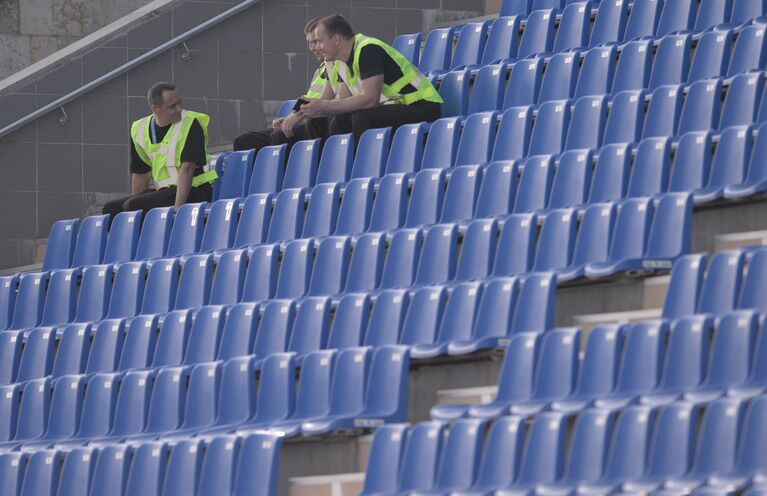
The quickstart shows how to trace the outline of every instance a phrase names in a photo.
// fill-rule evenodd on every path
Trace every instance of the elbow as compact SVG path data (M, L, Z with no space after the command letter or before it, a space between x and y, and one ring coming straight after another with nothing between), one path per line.
M182 162L180 173L185 174L191 175L193 174L196 167L195 163L188 162L184 162L183 164Z

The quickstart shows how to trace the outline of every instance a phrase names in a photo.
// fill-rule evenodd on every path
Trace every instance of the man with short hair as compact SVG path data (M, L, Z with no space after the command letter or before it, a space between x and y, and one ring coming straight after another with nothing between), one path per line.
M151 111L150 115L134 122L131 127L131 195L112 201L103 206L103 213L113 216L123 211L148 210L157 207L173 206L177 209L185 203L208 201L212 198L212 184L217 177L216 172L204 170L208 160L206 153L208 138L207 130L210 119L208 115L183 109L180 91L173 83L157 82L149 89L147 98Z
M286 117L273 119L272 128L258 131L251 131L236 137L233 143L234 151L254 149L257 151L266 146L286 144L290 147L296 142L303 139L307 139L304 117L294 108ZM313 75L311 84L307 92L302 98L333 98L337 89L338 84L333 63L326 64L318 45L314 32L318 22L323 17L316 17L306 24L304 31L309 50L321 64ZM327 119L318 121L315 125L319 134L327 136ZM327 84L328 93L324 93Z
M307 126L311 138L322 137L321 119L330 117L330 135L353 132L357 143L365 130L390 126L395 129L404 124L434 121L440 117L442 99L432 84L406 57L389 45L377 39L356 33L342 15L331 15L321 19L314 31L323 55L327 61L334 61L340 81L339 98L331 100L324 95L319 99L311 99L300 107L301 114L311 120Z

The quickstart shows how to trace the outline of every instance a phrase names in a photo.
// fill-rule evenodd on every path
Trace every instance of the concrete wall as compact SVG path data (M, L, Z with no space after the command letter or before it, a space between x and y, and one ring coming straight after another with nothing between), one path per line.
M301 29L307 20L318 15L339 12L348 17L358 31L392 41L395 35L427 29L433 23L479 15L484 12L484 0L265 0L186 42L191 58L185 59L183 45L170 50L15 132L0 139L0 236L0 269L28 264L35 261L36 240L46 238L53 221L97 213L103 203L129 190L128 159L128 123L148 113L145 96L149 84L159 80L172 80L181 86L186 107L211 114L210 142L214 145L228 144L241 131L262 127L283 100L302 94L317 63L307 52ZM0 128L239 3L235 0L177 0L145 21L107 37L100 44L72 54L63 63L20 81L0 94Z
M0 0L0 80L40 60L86 35L91 33L152 0Z

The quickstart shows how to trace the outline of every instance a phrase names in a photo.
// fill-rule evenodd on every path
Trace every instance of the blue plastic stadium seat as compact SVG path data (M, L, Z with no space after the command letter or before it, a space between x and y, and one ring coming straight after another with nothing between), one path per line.
M148 264L146 283L140 313L145 314L165 313L173 309L177 293L179 274L179 259L159 259Z
M6 333L0 333L0 357L2 360L0 367L0 381L3 385L14 384L22 352L23 339L20 332L10 331Z
M430 127L421 165L421 169L449 168L453 166L458 147L461 132L462 118L458 117L447 117L435 121Z
M500 8L499 16L525 16L530 12L531 2L528 0L502 0Z
M635 143L639 141L644 122L644 109L645 93L640 90L638 91L623 91L614 96L611 108L605 124L604 144L608 145L616 143Z
M172 207L151 209L145 216L141 228L141 232L135 254L134 260L144 260L152 258L159 258L165 256L169 242L174 219L175 212Z
M58 269L50 271L48 279L48 286L43 305L43 309L40 324L42 326L51 326L68 323L73 319L75 313L77 294L77 273L76 269Z
M198 481L198 472L204 452L200 440L195 439L191 440L182 440L171 447L167 462L166 473L163 485L162 494L166 496L188 494L196 494Z
M654 36L660 17L664 2L659 0L635 0L632 6L631 11L623 38L624 41L629 41L641 38Z
M613 96L623 91L632 90L641 90L647 88L649 80L652 63L652 55L653 49L652 42L648 40L632 41L624 45L619 58L611 90Z
M598 157L593 175L593 180L589 196L589 203L597 203L616 200L623 198L628 185L631 151L627 144L612 144L603 147Z
M16 295L12 321L9 328L18 330L30 328L37 326L41 320L46 294L45 294L48 277L47 273L26 273L19 275L18 291Z
M572 97L578 77L579 61L579 53L576 51L555 54L549 60L542 80L538 98L538 104L556 100L565 100Z
M591 96L579 98L573 106L573 113L568 131L564 149L568 150L590 148L598 148L601 144L603 134L606 122L608 108L606 96L599 97Z
M725 129L722 133L713 158L707 184L701 189L695 190L694 194L696 203L713 201L722 197L727 186L741 184L746 178L746 171L750 158L752 138L751 128L746 126L736 126Z
M54 348L56 339L55 333L49 328L37 328L30 331L27 335L23 353L19 365L16 381L20 383L35 379L45 378L50 374L55 354Z
M556 277L553 273L546 272L542 273L533 273L525 278L519 296L516 309L511 324L511 333L525 333L530 332L541 333L553 328L556 285Z
M336 313L331 326L327 343L327 347L333 349L341 349L361 346L363 342L369 316L370 304L370 299L367 295L355 294L346 294L339 299L336 309Z
M225 307L211 305L200 308L194 315L182 364L187 365L213 361L216 356L224 323L224 315Z
M680 118L677 134L682 135L687 132L694 131L713 129L717 128L720 113L721 97L721 84L719 80L702 80L694 83L690 86Z
M234 474L240 448L240 437L219 435L208 440L205 449L204 457L199 468L198 494L212 495L221 490L231 492Z
M317 245L314 266L308 288L308 295L316 295L335 294L341 292L345 287L351 243L349 237L325 237Z
M731 11L730 22L737 24L745 23L746 22L765 13L765 4L760 0L734 0Z
M351 168L354 156L354 137L350 134L339 134L330 136L325 143L322 152L318 168L317 176L316 180L317 184L327 183L344 182L349 179L351 172Z
M539 155L559 154L563 150L570 119L570 103L567 99L566 100L550 101L539 106L534 126L531 135L528 153L530 156Z
M585 210L580 224L570 267L558 271L558 280L565 281L583 276L586 265L606 261L608 257L609 245L616 208L611 204L595 204L590 206Z
M482 279L489 275L494 261L498 234L497 221L490 219L477 219L469 223L466 228L456 269L456 280L463 281Z
M172 257L194 253L198 251L201 243L205 227L204 217L207 206L207 203L188 204L182 205L176 213L170 234L165 256Z
M500 109L504 92L506 69L505 64L496 64L494 65L487 65L480 68L477 74L469 100L467 114L473 114L479 112L486 112Z
M78 229L80 222L79 218L55 222L52 227L49 234L44 258L42 266L42 271L47 271L58 268L66 268L70 267L76 244Z
M227 154L223 161L223 175L217 182L216 194L214 200L223 199L245 197L250 184L254 161L256 155L255 150L248 150L246 151L237 151Z
M172 431L180 427L182 420L181 415L183 411L185 391L185 384L188 377L188 370L181 367L164 367L157 372L153 382L151 396L147 409L147 416L146 427L140 437L151 436Z
M533 212L545 208L548 202L555 169L551 156L544 155L529 158L525 161L517 191L513 211L515 213L526 213Z
M115 370L120 357L120 354L124 337L124 322L120 319L105 320L93 325L93 337L86 364L85 371L88 375L98 372L110 372Z
M253 303L240 303L230 307L225 324L222 330L220 344L218 351L217 358L223 360L246 355L252 350L258 322L259 312L259 308L257 304Z
M415 285L426 285L447 282L453 278L457 259L457 246L458 230L454 224L437 224L425 229L423 242L420 252L418 267L416 272Z
M721 31L717 30L704 33L698 42L690 67L688 78L688 82L691 83L701 79L713 78L717 78L725 74L729 60L729 51L732 40L732 30Z
M125 496L139 496L145 494L152 494L161 492L164 479L169 446L161 442L148 442L135 446L133 453L130 470L128 474L125 489Z
M380 292L377 297L370 313L369 323L365 338L365 346L378 346L386 344L396 344L398 340L400 328L404 319L409 301L408 292L405 290L386 290Z
M214 304L226 304L231 305L241 300L242 292L247 263L247 252L244 250L230 250L223 253L216 262L215 272L210 289L209 303Z
M571 49L584 47L588 45L590 32L591 10L591 2L579 2L577 3L570 3L563 9L557 32L553 47L553 52L557 53Z
M234 240L231 246L238 247L244 247L249 245L260 244L266 239L271 220L272 208L272 196L269 194L252 194L247 197L242 205L242 211L238 222Z
M443 77L439 86L439 93L443 100L441 108L441 115L447 117L461 116L467 114L470 90L470 69L456 69L445 74Z
M744 277L737 306L740 309L756 309L760 310L764 307L762 303L764 293L763 282L764 280L763 275L766 268L765 263L765 257L767 255L763 249L757 249L752 255L748 263L748 269Z
M177 366L182 364L184 355L188 344L188 340L193 318L192 310L176 310L165 315L161 322L159 322L159 334L156 339L153 357L151 359L151 367Z
M285 170L285 164L287 145L263 147L256 156L247 192L248 195L259 193L268 193L279 191L282 186Z
M445 425L438 422L423 422L416 425L409 430L401 457L399 478L395 482L397 493L407 493L420 491L427 493L433 488L444 441Z
M723 129L736 125L749 125L755 122L763 87L763 80L757 74L751 73L740 74L732 78L728 87L726 96L722 105L722 114L719 123L719 129Z
M271 243L282 241L287 241L299 237L304 224L304 211L305 191L302 189L284 189L277 195L269 226L266 242Z
M477 166L467 166L456 167L452 171L445 194L445 199L443 203L443 208L440 219L441 222L456 222L468 220L472 218L476 201L482 178L481 171Z
M370 449L369 461L365 476L365 480L361 495L369 495L387 492L392 493L396 490L399 473L399 469L408 432L407 424L392 424L379 427L374 434Z
M388 157L386 167L385 174L416 172L420 167L422 157L426 133L429 128L429 123L418 123L416 124L408 124L401 126L395 131Z
M726 250L717 253L711 258L705 281L700 290L696 309L697 313L708 313L719 314L731 311L735 308L741 284L744 259L743 253L739 251Z
M427 35L417 68L423 73L427 75L432 72L439 73L444 72L449 69L452 56L453 42L455 34L455 27L432 29Z
M503 110L513 107L531 105L537 102L542 80L544 65L544 58L541 56L535 56L529 59L520 60L511 66L511 73L507 84L502 107Z
M536 255L532 270L536 272L552 271L569 267L576 235L577 213L572 209L561 209L559 210L550 210L544 218L540 232Z
M694 31L702 31L714 26L728 22L729 20L732 3L730 0L715 0L704 3L701 3L694 25Z
M673 167L669 181L669 192L682 192L695 190L703 187L708 176L711 162L712 136L711 131L687 132L679 139Z
M445 190L445 178L446 174L444 169L424 169L416 174L411 193L411 197L405 221L405 228L417 227L434 223L438 220L442 210L442 206Z
M64 458L58 483L58 494L62 496L73 496L79 494L86 494L89 488L97 459L98 452L96 448L82 447L84 448L76 448L64 454Z
M544 54L550 52L553 48L555 28L556 12L552 9L542 9L531 12L527 19L526 25L520 41L517 55L517 59L525 59L533 55Z
M401 227L404 223L408 205L407 195L408 183L408 177L404 174L387 174L380 180L371 212L368 231L373 232L380 232Z
M487 439L481 458L477 476L470 490L478 492L491 491L508 487L518 474L519 461L522 455L524 432L523 419L512 416L500 418L491 425L488 430Z
M579 77L575 89L574 97L577 99L583 96L592 96L609 94L613 81L617 59L617 52L615 46L605 46L603 47L596 47L584 52L584 57Z
M533 127L533 109L530 105L526 107L513 107L506 110L502 115L500 124L498 128L494 150L493 148L492 160L497 161L516 160L525 157L527 154Z
M396 37L392 45L392 47L401 53L416 66L418 66L420 55L421 42L422 38L422 33L418 32L419 33L407 34L403 34Z
M282 102L277 112L276 117L278 118L287 116L295 105L296 101L295 99L291 100L286 100Z
M90 346L91 329L89 324L71 324L66 326L61 330L57 352L52 367L51 374L54 378L63 376L80 374L84 372ZM0 341L0 352L7 361L3 368L3 376L7 367L11 369L18 364L18 356L14 357L12 348L5 348L16 343L6 343L4 335ZM6 353L10 353L9 357Z
M697 2L690 0L680 0L675 2L665 2L655 35L661 37L674 32L683 31L693 28L695 20L697 7Z
M626 198L649 197L666 191L669 178L671 151L671 141L667 138L648 138L641 141L636 150L636 155L629 180Z
M503 221L503 225L499 239L492 274L496 276L513 276L529 271L532 267L535 250L537 234L536 218L529 214L516 214L506 217Z
M452 59L449 68L454 69L471 66L475 66L481 62L487 39L488 28L491 23L490 21L465 23L458 32L456 42L453 51Z
M189 431L194 432L209 426L214 422L216 414L216 400L220 386L221 365L217 363L201 363L192 367L189 378L183 417L184 421L179 432Z
M687 81L690 64L690 59L691 35L678 34L680 35L669 35L662 38L657 48L649 83L648 89L652 91L661 86L682 83ZM682 3L687 0L682 0Z
M471 115L464 122L464 127L455 157L455 166L479 164L483 164L489 161L494 145L497 126L497 113L493 111L491 112L479 112Z
M77 236L77 240L74 249L71 267L100 264L102 259L106 245L108 231L109 215L101 215L99 216L89 216L82 220Z
M444 442L441 459L438 467L434 484L431 491L438 492L463 490L468 489L475 477L479 464L481 450L486 427L486 422L475 419L461 419L452 425Z
M765 44L764 41L765 27L761 24L753 24L745 27L739 32L733 48L727 72L727 76L733 76L739 73L755 69L764 67L765 57L767 53L764 48Z
M765 153L767 153L767 127L763 124L760 128L750 157L747 175L741 183L737 184L732 184L725 187L723 195L727 198L740 198L747 197L767 189L767 184L764 179L767 179L767 169L765 166Z
M386 239L384 234L374 233L369 233L359 236L353 246L353 251L349 263L349 268L346 283L345 292L349 292L370 291L377 288L380 282L382 270L384 262L384 256L386 245Z
M628 2L624 0L619 0L612 2L600 2L597 9L597 13L590 39L589 47L594 47L602 44L616 43L621 41L625 30L628 16Z
M514 16L501 16L495 19L491 27L485 47L481 62L483 66L500 62L508 61L515 58L519 46L520 16L512 15Z
M302 238L326 236L330 234L334 231L339 204L339 197L340 185L336 183L327 183L323 184L319 184L312 189L309 199L303 229Z
M290 241L284 248L282 259L282 263L277 281L275 298L295 298L303 295L306 293L311 275L314 256L313 240L308 239Z
M540 342L539 336L531 333L520 333L510 337L498 379L498 391L495 400L489 403L480 405L462 404L457 403L436 405L431 410L432 418L443 420L451 420L466 416L481 418L495 418L503 415L508 411L509 405L529 398L532 391L534 368Z
M488 164L484 171L482 181L477 199L475 214L475 218L487 218L507 214L511 212L516 194L517 170L515 162L497 161Z
M592 180L593 161L591 152L587 150L571 150L561 154L552 184L551 195L549 199L548 208L553 209L577 206L585 203L588 196Z
M93 472L91 478L91 487L94 492L106 492L113 490L123 491L130 466L130 460L132 448L127 445L113 444L99 448L98 453L93 468Z
M320 139L304 140L297 143L292 147L288 159L282 186L283 189L294 188L300 188L313 186L315 182L320 152Z
M422 237L419 231L415 229L403 229L395 232L390 241L388 253L385 261L381 278L381 288L386 289L412 286L420 253Z
M239 199L220 200L212 204L209 211L203 235L199 247L199 251L204 252L229 248L233 245L237 228L239 205Z
M63 453L58 451L50 450L41 450L29 455L24 478L19 495L26 496L31 496L43 494L54 494L57 488L57 485L63 459Z
M113 219L110 227L102 260L104 264L132 260L135 254L141 227L141 220L142 211L136 211L132 212L121 212Z
M239 457L239 462L234 481L234 493L250 496L255 496L263 494L276 494L279 480L279 463L282 439L280 436L264 433L255 433L247 436L243 441Z
M390 143L391 133L391 128L384 128L380 129L369 129L363 133L360 139L352 168L351 178L379 177L384 173L385 165L387 160Z
M364 232L368 225L373 202L373 197L374 183L371 178L364 179L355 179L346 184L343 193L343 198L338 209L338 214L334 234L354 234Z
M692 211L692 196L686 193L675 193L661 196L655 205L653 222L648 235L647 247L641 261L629 262L630 265L639 264L645 269L671 268L675 259L691 251Z
M641 138L662 137L669 137L675 135L677 126L682 109L683 91L680 85L661 86L653 92L647 112Z
M213 255L194 255L187 258L181 265L181 274L179 278L177 294L174 304L174 309L181 309L198 308L204 305L208 304L211 290L213 266L214 264Z

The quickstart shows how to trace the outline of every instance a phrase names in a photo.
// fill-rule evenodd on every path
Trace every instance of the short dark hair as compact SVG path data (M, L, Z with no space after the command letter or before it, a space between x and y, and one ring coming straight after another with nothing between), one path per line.
M345 18L342 15L336 14L328 16L322 18L319 22L323 27L328 36L332 36L337 34L346 39L354 38L355 34L351 26Z
M320 22L323 18L323 16L317 16L307 22L304 28L304 34L308 34L314 31Z
M148 92L147 96L148 102L150 106L154 105L159 106L164 103L163 94L166 91L172 91L177 88L175 84L168 82L157 82L151 86Z

